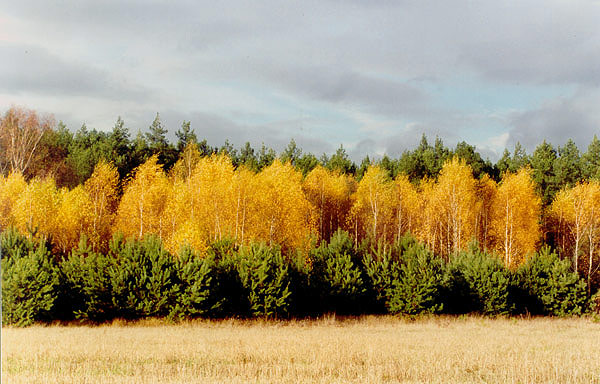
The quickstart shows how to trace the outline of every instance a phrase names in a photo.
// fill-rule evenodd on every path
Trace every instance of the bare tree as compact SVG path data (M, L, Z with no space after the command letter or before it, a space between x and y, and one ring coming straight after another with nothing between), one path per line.
M52 116L39 117L35 111L17 107L11 107L0 119L0 171L5 172L9 166L11 170L23 173L27 170L31 163L42 137L47 130L51 129L53 122Z

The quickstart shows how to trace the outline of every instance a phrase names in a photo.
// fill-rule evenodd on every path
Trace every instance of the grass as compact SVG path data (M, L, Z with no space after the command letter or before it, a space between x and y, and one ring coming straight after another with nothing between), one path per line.
M600 383L600 325L587 318L494 319L474 317L431 317L414 320L391 317L365 317L353 319L328 318L282 322L229 320L221 321L195 321L178 324L170 324L155 320L127 324L121 321L99 326L35 326L23 329L6 327L2 329L2 381L8 383L332 383L430 382Z

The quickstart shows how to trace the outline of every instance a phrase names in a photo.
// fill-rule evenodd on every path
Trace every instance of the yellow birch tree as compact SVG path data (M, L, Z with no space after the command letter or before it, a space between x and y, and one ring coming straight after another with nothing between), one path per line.
M438 246L433 248L445 256L455 253L463 249L475 236L475 230L477 213L476 182L473 177L471 168L461 159L455 157L444 164L437 181L433 187L427 191L428 197L426 201L427 216L436 221L428 224L434 226L435 236Z
M126 236L141 239L146 235L153 234L161 238L163 234L164 219L163 215L169 192L169 182L158 162L158 157L154 155L136 169L134 177L130 180L126 187L118 208L115 220L115 230L121 232Z
M395 187L396 189L395 202L397 238L399 238L406 233L414 233L420 214L421 216L419 197L416 189L409 179L407 175L399 174L394 181Z
M55 227L55 223L60 200L56 185L52 178L40 179L34 178L28 184L16 200L13 212L14 222L16 227L21 233L37 239L41 238L46 239L51 235Z
M368 169L359 183L354 198L354 204L351 210L351 216L360 232L366 236L372 241L376 242L380 239L385 243L393 237L396 220L396 216L394 210L394 203L396 196L396 187L385 170L378 166L372 164Z
M27 183L24 178L21 172L10 172L7 177L0 175L0 231L14 224L14 208L17 200L22 194L27 187Z
M279 160L275 160L270 166L263 169L256 177L256 191L249 212L252 216L248 228L250 237L268 242L268 244L279 244L285 249L301 248L306 245L310 235L314 233L314 226L313 208L302 192L302 175L288 163L282 164Z
M500 183L494 204L492 223L493 234L496 241L495 250L501 254L507 267L513 268L524 262L528 254L535 252L537 244L541 235L539 223L541 208L541 198L536 194L531 169L523 168L516 173L506 173Z
M112 165L102 159L96 166L91 176L84 184L84 189L88 196L88 208L90 216L90 227L87 234L90 242L94 250L105 249L111 236L111 232L118 201L117 191L119 180L118 170Z
M91 209L90 199L83 187L80 185L71 190L61 189L59 193L59 202L53 229L52 230L52 239L54 244L63 254L67 253L78 245L81 235L89 232L90 222L94 220L94 215Z
M346 217L348 212L352 205L352 194L355 188L355 181L349 176L341 173L328 170L319 165L308 174L303 183L303 190L306 197L315 208L319 234L319 238L323 240L328 240L335 231L339 228L345 229Z

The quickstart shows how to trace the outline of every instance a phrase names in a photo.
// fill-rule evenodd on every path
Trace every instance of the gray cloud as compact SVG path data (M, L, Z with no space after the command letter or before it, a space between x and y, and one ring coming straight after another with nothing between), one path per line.
M357 108L379 114L396 116L401 115L410 115L418 112L422 113L428 98L425 92L405 82L400 82L389 79L376 78L355 72L326 67L317 67L303 68L291 66L293 67L269 69L262 74L275 84L296 94L300 94L313 99Z
M191 126L199 140L206 139L211 146L222 146L227 139L236 149L241 147L249 141L256 150L260 149L262 143L278 152L282 151L293 138L303 151L313 153L318 157L320 153L328 153L332 151L332 145L326 141L304 134L297 129L297 122L291 121L285 121L259 125L255 124L241 124L214 114L200 112L182 113L175 111L167 111L160 114L162 120L169 131L169 138L175 143L175 133L179 128L184 120L191 122Z
M26 45L0 44L0 56L7 59L0 61L0 80L5 92L10 92L18 94L24 92L32 92L50 95L85 96L101 96L119 99L135 98L137 100L143 101L148 95L142 87L124 82L119 82L109 73L84 64L66 60L48 52L40 47L32 45Z
M197 133L218 146L226 139L241 144L246 141L284 147L291 137L313 152L333 151L340 142L357 144L352 153L383 152L394 155L417 144L423 132L433 141L438 134L448 146L473 137L476 129L499 124L492 113L508 116L509 146L517 139L530 146L546 137L558 143L565 124L579 141L597 126L597 96L600 83L600 3L593 0L556 1L526 0L515 3L461 0L457 2L373 1L240 2L168 1L49 1L8 2L0 12L0 20L13 29L0 35L0 54L11 59L0 62L1 101L36 100L33 108L51 110L74 121L87 121L89 126L107 127L106 121L120 114L136 128L146 129L158 109L174 131L184 118L203 131ZM491 92L502 87L499 105L485 104L486 113L461 103L464 92L473 92L479 85ZM567 89L563 98L539 106L544 95L526 105L505 105L511 91L542 95L559 87ZM464 80L472 82L462 90L451 89ZM325 118L303 119L300 110L311 116L329 116ZM372 122L384 122L385 131L379 132Z
M372 158L378 151L378 146L376 141L372 139L363 139L350 149L346 148L346 150L350 158L357 163L358 163L364 158L368 155Z
M573 139L580 149L585 149L595 134L600 136L600 112L597 107L600 103L600 91L581 91L571 98L562 98L549 101L539 108L513 114L510 123L512 127L508 138L507 147L512 148L516 142L520 142L530 154L544 138L556 146L564 144L569 139Z
M391 156L396 157L402 154L406 150L415 148L419 143L423 134L427 137L429 143L433 145L437 137L441 138L446 146L452 147L460 140L460 136L455 132L436 124L430 125L432 124L413 123L408 125L403 132L389 137L381 141L381 146L385 149L385 153Z
M510 6L500 2L480 4L471 10L471 21L472 37L459 43L461 63L472 67L484 76L499 81L515 84L541 83L546 84L569 83L591 86L600 86L600 31L597 27L597 22L600 16L600 3L592 1L579 1L567 2L553 1L541 3L534 1L526 1Z

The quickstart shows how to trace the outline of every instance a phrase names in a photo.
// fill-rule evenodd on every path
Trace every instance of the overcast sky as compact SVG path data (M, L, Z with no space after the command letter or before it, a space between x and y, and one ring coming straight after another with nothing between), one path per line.
M600 1L402 1L209 1L70 1L5 1L0 7L0 108L3 112L14 104L53 114L74 131L83 124L99 130L110 130L120 115L133 134L147 129L158 111L172 138L184 119L189 121L199 137L219 146L227 139L238 147L248 140L255 146L262 142L281 150L293 137L306 152L331 153L342 143L355 160L366 154L388 154L395 156L417 144L423 132L432 140L439 135L449 147L464 139L493 160L518 140L530 151L545 138L557 146L572 137L583 151L595 133L600 136Z

